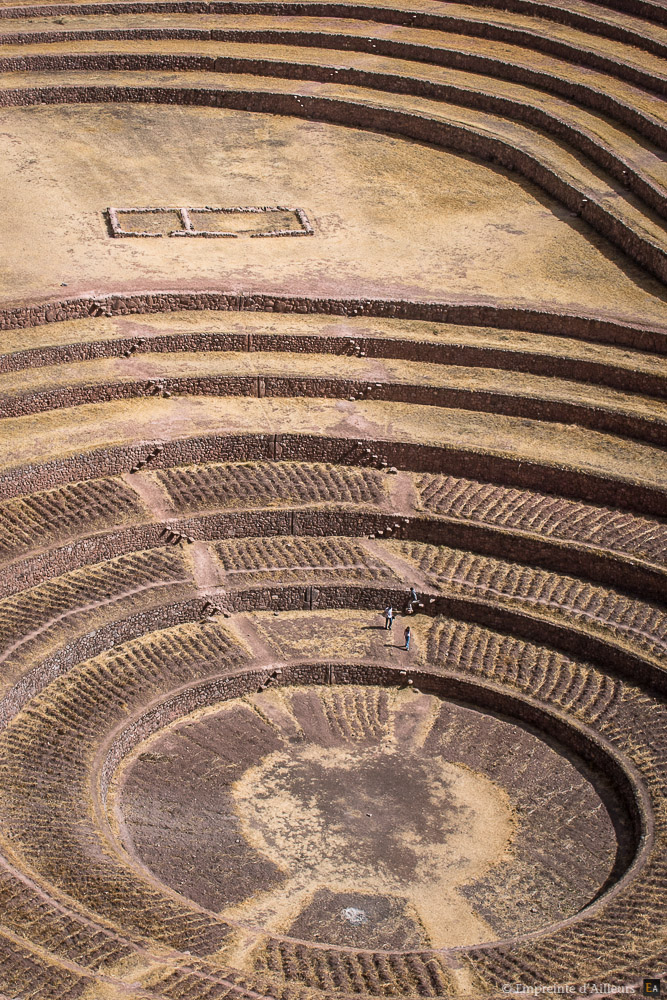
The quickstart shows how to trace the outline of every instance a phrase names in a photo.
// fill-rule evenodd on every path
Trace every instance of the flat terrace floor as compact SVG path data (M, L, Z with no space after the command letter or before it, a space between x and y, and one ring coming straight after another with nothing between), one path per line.
M358 343L369 338L423 344L442 349L444 364L453 363L449 348L463 348L479 352L494 352L494 364L498 364L498 352L508 352L510 369L520 371L519 353L570 360L573 370L589 363L642 372L666 383L663 395L667 395L667 375L662 357L649 354L642 350L577 340L571 337L509 329L398 318L260 312L224 313L208 310L93 317L4 331L2 337L3 371L45 362L35 360L40 352L52 348L120 341L128 348L143 338L137 357L144 352L223 349L219 346L207 347L204 338L219 338L223 345L227 336L239 339L240 349L244 349L248 339L259 337L262 350L284 350L263 338L294 339L289 349L325 353L332 349L338 354L341 347L329 348L329 342L347 341L350 351L361 350ZM66 350L56 359L61 362L100 355L75 352L68 358ZM10 358L28 351L35 352L33 360ZM418 356L419 347L407 349L407 357ZM663 322L655 327L667 333L667 324ZM307 338L316 338L310 347L305 347ZM587 368L585 381L591 378Z
M336 297L462 298L588 312L660 324L665 319L662 287L581 220L517 175L470 158L390 136L271 115L204 108L110 105L3 108L0 118L6 152L0 168L4 202L0 228L0 304L170 287L279 292ZM111 239L104 216L107 207L284 205L306 209L316 235L301 239ZM129 83L133 74L114 74ZM78 79L94 83L95 73ZM56 82L57 73L42 80Z
M95 450L159 441L167 442L201 435L298 434L382 442L401 442L452 448L604 476L612 480L664 489L666 473L664 452L637 442L573 426L498 415L397 403L301 398L177 397L170 399L145 398L77 407L3 420L0 429L0 465L6 470L52 461L54 453L63 458L89 454Z

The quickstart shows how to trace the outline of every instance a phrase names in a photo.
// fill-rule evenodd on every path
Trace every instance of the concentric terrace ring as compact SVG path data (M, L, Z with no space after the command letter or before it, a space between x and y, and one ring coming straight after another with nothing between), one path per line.
M665 5L654 0L451 0L155 0L0 3L0 332L0 1000L484 1000L548 987L595 999L667 975L663 904L667 875L667 611L667 425Z

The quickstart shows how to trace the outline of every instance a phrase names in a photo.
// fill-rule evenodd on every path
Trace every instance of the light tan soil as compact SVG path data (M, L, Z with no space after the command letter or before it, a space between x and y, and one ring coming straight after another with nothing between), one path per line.
M657 285L580 221L517 176L461 156L387 136L268 115L202 108L107 105L3 109L0 120L7 151L0 167L5 206L0 221L0 244L8 249L0 263L0 298L8 302L135 289L184 287L331 295L391 296L430 299L444 296L491 297L500 301L639 316L646 321L665 321ZM304 239L234 240L110 239L103 214L107 207L268 205L300 206L308 212L317 234ZM311 91L326 94L326 85L305 84ZM217 86L233 86L233 79L225 77ZM279 90L291 82L276 80Z
M570 425L544 423L523 418L395 403L313 399L178 397L170 399L141 399L84 406L3 420L0 426L0 468L49 461L55 453L65 456L121 444L162 441L206 434L245 434L306 433L368 439L378 442L395 440L487 451L496 455L547 463L664 487L667 476L667 455L656 448Z

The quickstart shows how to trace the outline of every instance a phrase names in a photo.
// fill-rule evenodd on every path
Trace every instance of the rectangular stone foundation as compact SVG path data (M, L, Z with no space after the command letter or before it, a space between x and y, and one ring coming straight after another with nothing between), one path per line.
M314 231L304 210L281 207L255 207L213 208L208 206L201 208L176 208L162 207L128 208L120 209L109 207L106 212L111 235L115 238L130 237L138 238L171 237L191 237L218 238L300 236L313 235Z

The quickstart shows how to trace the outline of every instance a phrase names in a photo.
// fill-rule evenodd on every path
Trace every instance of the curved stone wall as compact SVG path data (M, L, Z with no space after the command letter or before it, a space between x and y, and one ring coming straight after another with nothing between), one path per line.
M664 7L654 2L333 2L0 3L0 106L4 203L0 228L0 418L0 995L8 1000L243 1000L320 1000L337 997L489 997L556 988L591 997L641 990L642 975L667 978L663 907L666 872L665 555L667 549L665 215L667 202ZM387 604L397 612L393 630L382 627Z

